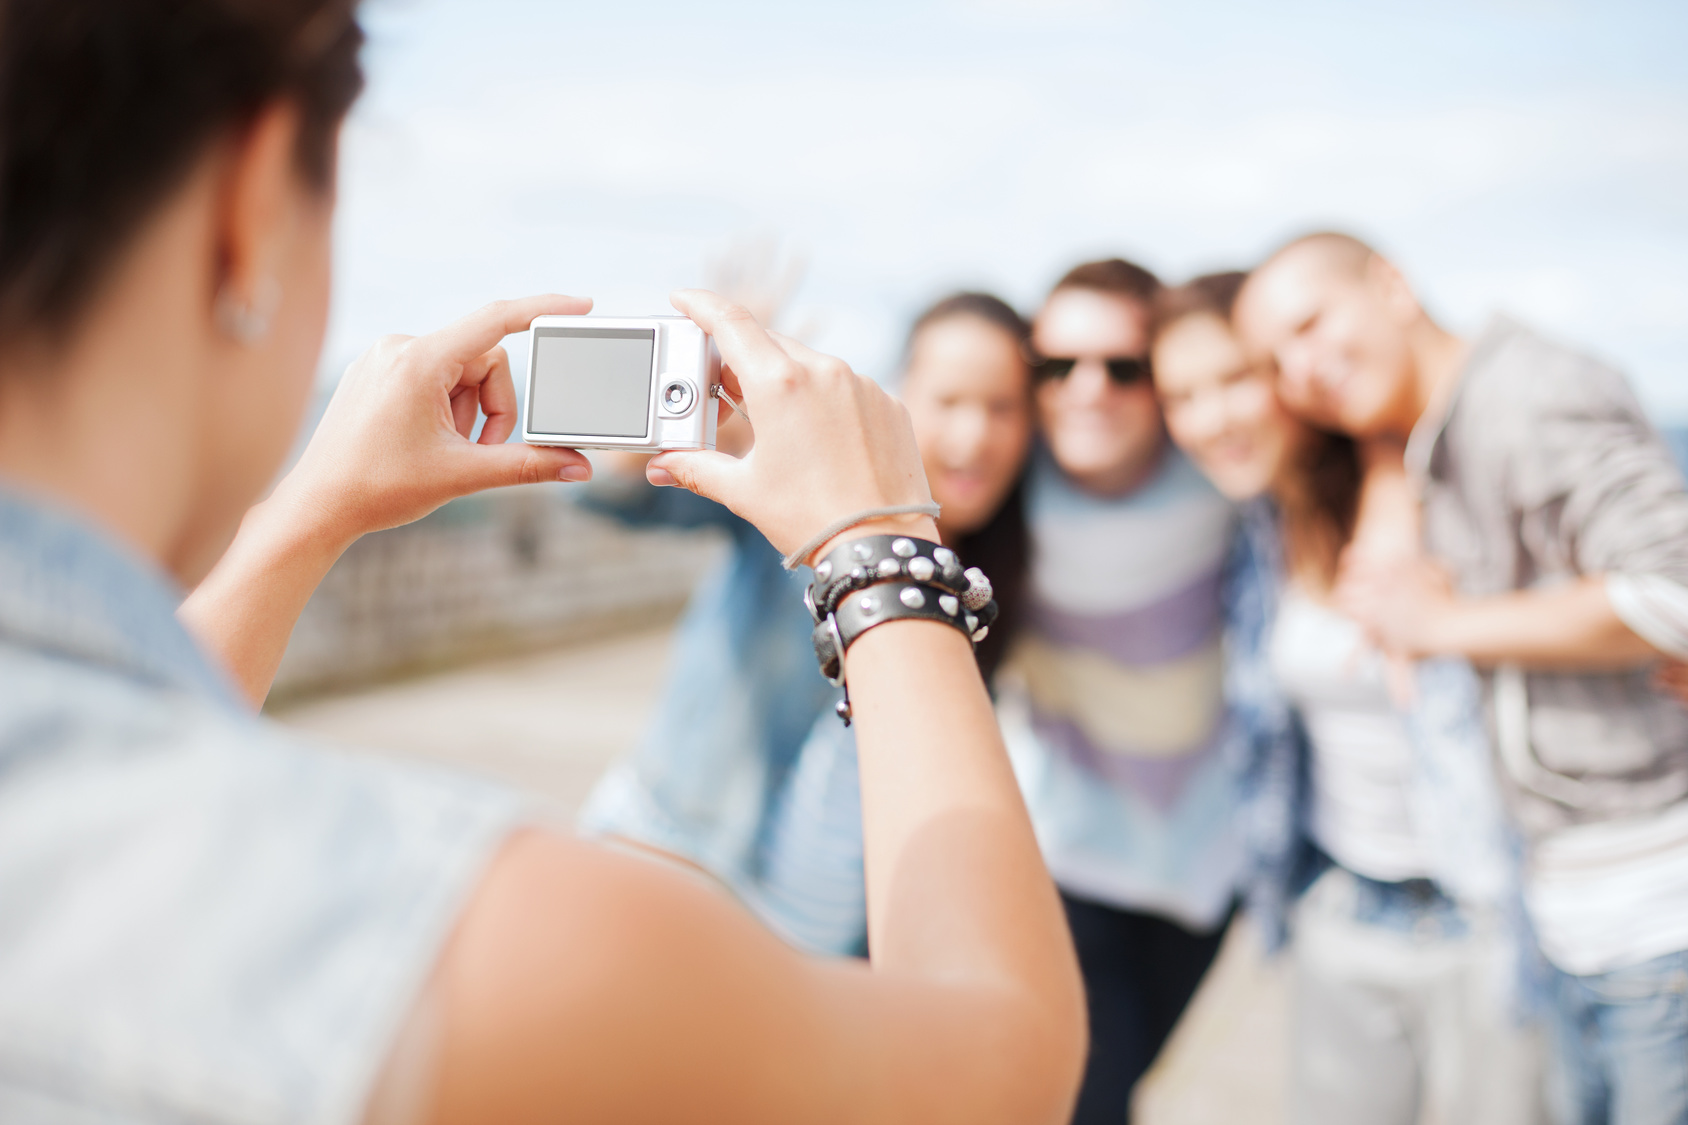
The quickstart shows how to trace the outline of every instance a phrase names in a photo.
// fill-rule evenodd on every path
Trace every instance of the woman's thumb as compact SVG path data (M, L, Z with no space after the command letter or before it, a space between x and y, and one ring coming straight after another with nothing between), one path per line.
M742 462L726 453L710 450L672 451L655 456L647 465L647 478L652 484L678 486L733 508L734 485L742 468Z
M464 444L458 448L462 460L459 472L459 486L464 493L516 485L560 481L583 481L591 478L592 472L590 463L584 454L572 449L534 446L513 442L495 445Z

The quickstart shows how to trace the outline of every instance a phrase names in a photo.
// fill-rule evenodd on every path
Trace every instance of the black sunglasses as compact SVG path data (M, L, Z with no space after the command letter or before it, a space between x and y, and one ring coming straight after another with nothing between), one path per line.
M1117 386L1129 386L1148 379L1152 373L1148 357L1109 357L1102 360L1106 367L1110 381ZM1033 375L1039 382L1066 379L1081 360L1077 358L1061 358L1045 357L1032 364Z

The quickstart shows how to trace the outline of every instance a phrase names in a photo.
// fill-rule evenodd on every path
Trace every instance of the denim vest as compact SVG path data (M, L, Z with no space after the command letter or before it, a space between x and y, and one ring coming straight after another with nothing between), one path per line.
M0 1120L11 1122L165 1121L345 1123L358 1121L386 1053L486 862L524 811L519 797L441 773L326 753L252 714L174 618L179 593L164 576L101 533L62 514L0 490Z

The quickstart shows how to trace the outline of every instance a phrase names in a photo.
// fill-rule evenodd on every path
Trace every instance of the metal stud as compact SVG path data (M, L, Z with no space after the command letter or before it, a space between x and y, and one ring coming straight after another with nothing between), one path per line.
M858 540L852 545L852 552L857 559L864 561L872 557L873 552L872 548L866 541Z
M949 594L942 594L939 599L940 606L944 613L952 617L957 615L960 607L958 599L954 596Z
M916 547L912 540L900 537L894 540L890 547L894 554L905 559L910 558L916 554Z
M985 626L978 629L971 634L971 638L974 643L982 642L987 636L989 632L989 627Z
M923 582L930 581L935 573L935 565L932 559L924 557L917 557L909 560L908 565L909 575L916 580Z
M876 597L869 595L865 595L858 600L858 606L861 612L867 615L872 615L878 612L879 608L879 603Z
M851 725L853 710L850 699L846 696L835 703L835 712L846 727Z
M937 564L946 570L958 564L957 556L950 549L940 546L934 550L933 557Z
M833 567L830 560L826 560L817 565L815 573L817 580L823 583L830 579L833 571Z
M857 583L865 582L869 572L862 566L856 566L848 573L851 580Z
M926 597L919 588L912 586L907 586L899 594L899 601L910 609L920 609L926 604Z
M877 572L880 577L892 577L898 575L901 570L901 563L895 558L884 558L877 565Z
M977 631L979 624L978 618L973 613L967 613L964 620L968 631L971 634Z

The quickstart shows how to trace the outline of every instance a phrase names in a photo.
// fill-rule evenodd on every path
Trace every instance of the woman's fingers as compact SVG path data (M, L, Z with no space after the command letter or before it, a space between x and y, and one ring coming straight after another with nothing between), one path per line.
M531 446L519 443L507 443L495 445L464 445L453 451L447 498L502 487L558 481L583 481L591 478L591 464L584 455L575 450L551 447Z
M552 294L547 294L511 300L495 301L439 330L419 339L419 343L432 358L443 363L466 364L489 352L505 337L528 329L533 319L542 315L582 315L592 308L592 299Z
M477 361L480 368L479 387L479 401L481 412L487 416L479 438L481 445L504 444L515 430L518 413L518 404L507 352L502 346L493 349Z
M704 450L700 451L673 451L657 455L648 462L646 468L647 479L653 484L677 486L717 501L738 512L736 486L743 477L743 462L724 453Z
M769 330L767 335L787 356L805 365L812 365L821 361L843 365L843 361L816 351L800 341L779 332Z
M459 386L450 393L451 410L454 429L460 437L467 439L472 432L479 413L478 388L471 386Z
M756 525L779 550L789 553L835 519L885 507L931 503L923 468L905 411L875 384L854 374L845 362L764 330L747 311L712 293L688 289L672 295L674 305L715 338L726 372L723 383L729 393L741 389L757 433L753 449L742 461L717 453L673 453L654 458L647 477L655 483L674 483L721 502ZM908 522L909 528L930 533L928 518Z
M747 310L707 290L685 289L671 293L671 303L715 339L723 361L723 383L730 392L743 392L747 377L752 384L780 372L789 372L791 360L787 353L772 341L769 334Z

